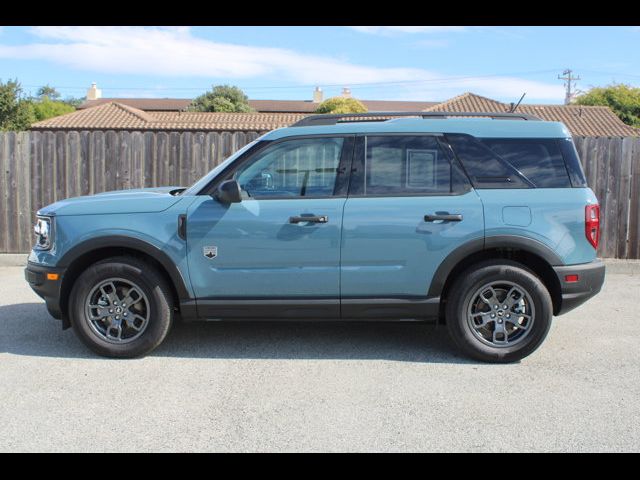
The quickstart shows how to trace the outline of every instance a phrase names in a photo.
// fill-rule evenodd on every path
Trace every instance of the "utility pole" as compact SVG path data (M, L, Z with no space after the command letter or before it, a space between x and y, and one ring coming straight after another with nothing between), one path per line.
M574 88L575 86L575 81L580 80L580 76L572 76L572 69L567 69L563 71L562 76L558 75L558 79L566 81L565 82L566 93L565 98L565 105L569 105L572 99L575 94L572 90L572 82L574 82Z

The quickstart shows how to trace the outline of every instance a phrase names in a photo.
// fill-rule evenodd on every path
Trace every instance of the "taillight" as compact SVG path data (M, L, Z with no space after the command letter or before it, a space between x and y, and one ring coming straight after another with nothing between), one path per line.
M599 241L600 231L600 208L598 204L588 205L585 208L585 234L587 239L592 246L597 249Z

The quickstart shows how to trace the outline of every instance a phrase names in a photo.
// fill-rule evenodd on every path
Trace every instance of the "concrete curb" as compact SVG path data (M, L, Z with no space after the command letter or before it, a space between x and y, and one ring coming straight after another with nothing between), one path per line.
M640 260L630 259L627 260L623 259L604 259L606 266L606 273L617 274L627 274L640 275Z
M640 275L640 260L608 259L604 259L606 266L606 270L608 274L625 274ZM28 254L5 254L0 254L0 267L25 266L27 262Z
M6 253L2 253L0 256L0 267L19 266L25 266L27 262L28 254L20 254Z

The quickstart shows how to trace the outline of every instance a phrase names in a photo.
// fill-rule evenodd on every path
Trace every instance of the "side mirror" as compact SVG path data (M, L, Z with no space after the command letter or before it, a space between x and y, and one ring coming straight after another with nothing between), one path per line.
M224 204L239 203L242 201L241 192L240 186L236 180L231 179L223 182L219 185L215 193L215 198L219 201Z

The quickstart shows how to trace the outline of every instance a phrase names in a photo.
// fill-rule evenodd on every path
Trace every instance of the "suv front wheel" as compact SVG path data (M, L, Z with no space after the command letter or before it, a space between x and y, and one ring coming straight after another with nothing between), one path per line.
M172 323L173 302L171 292L162 275L150 264L134 257L123 256L105 259L92 265L76 279L70 296L69 305L70 319L75 332L86 345L98 354L109 357L128 358L146 354L158 346L166 336Z
M507 260L496 260L479 263L461 274L452 287L447 300L446 313L447 326L452 339L463 352L476 359L489 362L506 363L520 360L535 351L545 338L550 327L553 311L550 294L540 279L521 264Z

